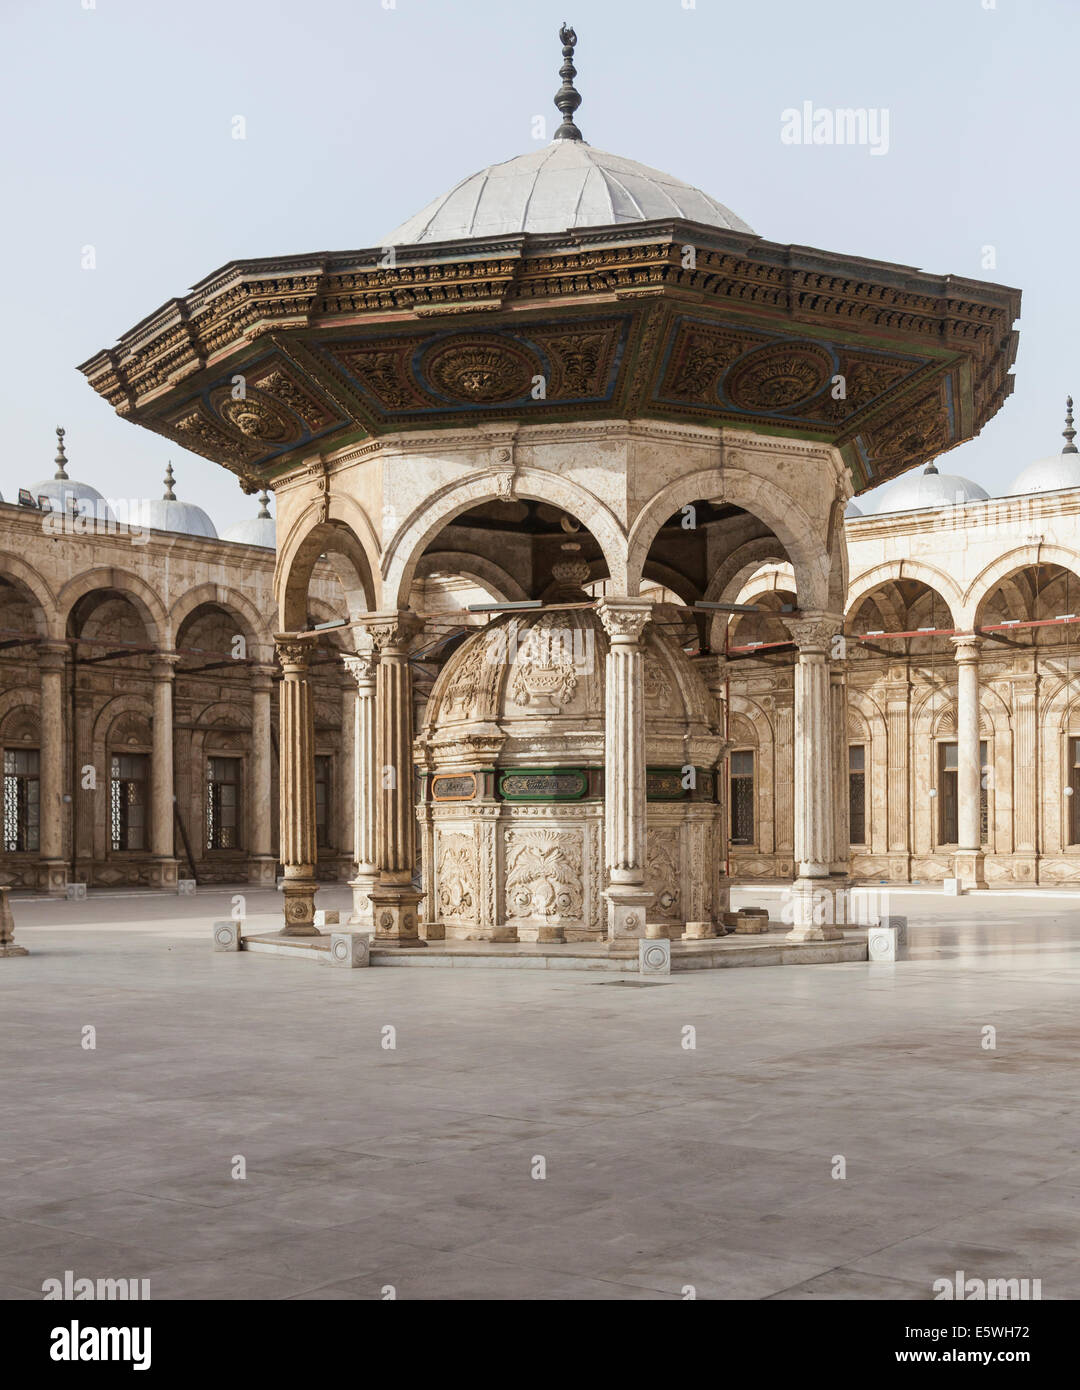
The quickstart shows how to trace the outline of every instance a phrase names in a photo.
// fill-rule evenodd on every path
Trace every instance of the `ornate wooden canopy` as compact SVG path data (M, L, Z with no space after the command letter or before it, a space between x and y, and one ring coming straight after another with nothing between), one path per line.
M1011 393L1021 292L994 284L766 241L756 236L679 221L655 221L580 231L232 262L156 312L79 368L119 414L231 469L251 491L311 457L365 437L502 420L534 422L645 417L738 428L835 444L841 449L859 493L976 435Z

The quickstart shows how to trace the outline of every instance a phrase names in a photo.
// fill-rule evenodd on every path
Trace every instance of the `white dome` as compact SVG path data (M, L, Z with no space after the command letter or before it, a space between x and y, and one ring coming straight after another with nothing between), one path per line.
M1039 460L1029 465L1018 475L1005 495L1019 495L1040 492L1048 492L1080 487L1080 453L1060 453Z
M972 480L956 475L938 473L931 463L925 471L910 473L887 490L877 509L878 514L923 509L935 509L989 499L989 493Z
M856 503L854 499L850 499L847 503L844 514L845 519L857 518L864 515L863 511Z
M137 524L155 529L208 538L217 538L217 531L208 514L196 505L172 499L142 499L137 512Z
M550 145L486 168L467 177L380 240L383 246L435 242L526 233L560 232L568 229L676 218L753 235L751 228L730 210L706 194L672 176L597 149L578 139L556 139Z
M29 490L36 501L40 497L49 497L52 501L52 509L69 515L73 513L84 516L95 516L107 522L116 521L113 512L99 492L91 486L74 480L54 478L32 484Z
M272 517L267 516L244 519L229 526L221 535L221 539L232 542L254 545L272 549L276 549L276 525Z

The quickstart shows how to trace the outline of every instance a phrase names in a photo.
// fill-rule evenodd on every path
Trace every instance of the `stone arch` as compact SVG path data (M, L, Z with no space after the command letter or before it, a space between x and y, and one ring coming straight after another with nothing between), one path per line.
M690 608L700 597L698 586L690 579L673 568L658 561L647 561L643 570L642 579L660 584L674 593Z
M493 590L501 596L500 601L512 602L528 599L528 593L511 574L493 561L483 556L462 552L448 550L423 553L418 561L414 573L414 578L423 577L440 570L448 570L455 574L472 579L481 586Z
M417 564L428 544L457 516L475 506L500 499L499 485L507 471L491 469L469 476L436 491L401 524L384 552L382 569L384 602L391 608L405 608ZM585 526L599 545L608 567L609 576L617 592L624 592L627 580L625 532L609 507L579 485L546 470L522 466L514 475L514 497L540 501L569 513Z
M825 547L825 538L818 535L811 520L793 498L774 496L775 488L757 476L738 468L710 468L686 475L665 486L644 505L631 526L628 541L627 574L630 591L636 595L651 546L664 523L685 505L705 498L740 508L769 527L782 545L795 570L801 607L818 609L826 607L829 595L830 560Z
M209 605L217 607L236 617L246 639L250 658L261 663L271 662L274 655L273 637L267 625L265 616L246 595L228 586L208 582L188 591L176 601L169 613L169 620L175 641L184 623L200 606Z
M36 569L18 557L4 550L0 555L0 577L8 581L31 608L38 636L56 639L64 637L64 627L59 618L57 600L48 583Z
M973 627L978 623L982 608L998 587L1020 571L1040 565L1055 564L1068 572L1076 582L1078 598L1080 595L1080 554L1055 545L1033 543L1013 549L989 563L971 583L963 597L964 622ZM1028 600L1017 591L1019 603L1024 603Z
M891 582L902 580L917 580L938 594L945 606L951 628L962 627L962 616L965 611L964 598L959 587L951 577L934 566L905 558L900 560L886 562L856 576L851 581L845 611L845 624L849 624L865 599L873 594L875 590Z
M154 589L138 576L119 569L102 567L73 577L60 591L57 602L62 631L66 632L68 620L76 603L85 596L96 591L115 591L129 600L142 619L149 643L159 650L169 650L172 645L172 631L164 604Z
M274 583L282 631L294 632L305 629L310 582L317 563L325 553L343 588L350 618L355 619L377 607L379 599L377 580L377 543L368 549L348 520L338 513L346 511L363 518L363 530L370 535L370 526L364 513L354 505L345 508L339 498L331 504L329 517L324 520L318 506L309 507L291 528L278 554Z
M23 734L28 732L33 735L27 742L37 742L40 738L40 701L36 698L37 692L29 689L16 689L0 693L0 741L22 738Z

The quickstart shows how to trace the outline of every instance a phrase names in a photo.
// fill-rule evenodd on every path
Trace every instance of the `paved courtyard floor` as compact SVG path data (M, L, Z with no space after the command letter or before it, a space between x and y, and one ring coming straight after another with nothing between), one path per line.
M1080 897L892 895L888 911L909 916L913 958L896 965L845 964L695 972L633 986L615 977L500 970L338 970L266 956L212 953L209 922L228 914L229 894L206 891L193 900L138 894L98 895L83 903L14 901L17 937L33 954L0 962L0 1296L38 1299L47 1277L149 1278L151 1298L382 1299L391 1285L399 1299L627 1299L698 1298L927 1300L941 1278L1040 1278L1043 1298L1080 1298ZM280 898L249 889L249 912L274 912ZM347 894L329 892L319 905L347 906Z

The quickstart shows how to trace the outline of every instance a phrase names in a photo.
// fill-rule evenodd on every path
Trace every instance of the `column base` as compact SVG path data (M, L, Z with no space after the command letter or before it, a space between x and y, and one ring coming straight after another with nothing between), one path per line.
M792 941L828 941L842 939L843 933L836 925L836 899L834 882L828 877L799 877L791 886L783 914L784 920L792 923L792 928L785 938Z
M607 904L607 936L610 941L635 939L644 939L646 931L646 911L656 895L641 885L610 884L604 893Z
M66 897L66 889L68 878L68 866L65 861L57 860L41 860L39 866L44 888L47 894L52 897Z
M373 928L373 914L370 893L378 884L380 875L375 871L360 871L349 883L353 897L353 909L348 919L348 925Z
M414 889L390 885L371 889L369 894L375 925L375 933L372 945L384 948L411 948L426 947L426 941L419 936L419 905L423 898L423 894Z
M292 878L286 877L283 884L285 925L281 931L281 935L307 936L317 936L321 934L319 929L314 924L314 904L317 882L312 878Z
M177 888L179 861L173 858L162 857L153 860L149 867L148 874L150 887L158 890L175 892Z
M985 873L985 856L982 850L957 850L953 856L953 874L958 879L961 892L988 888Z
M269 856L256 856L249 859L248 870L248 883L254 886L273 887L276 882L277 861Z

